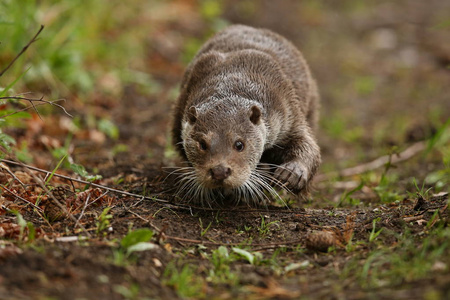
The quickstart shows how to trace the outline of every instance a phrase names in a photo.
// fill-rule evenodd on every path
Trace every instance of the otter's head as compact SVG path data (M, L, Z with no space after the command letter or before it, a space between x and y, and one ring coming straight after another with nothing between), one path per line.
M219 188L224 189L233 189L241 187L249 178L252 172L256 167L263 153L265 141L266 131L262 115L262 108L259 103L240 98L234 99L213 99L196 106L191 106L185 115L182 132L183 145L187 158L194 168L198 183L203 187L211 189Z

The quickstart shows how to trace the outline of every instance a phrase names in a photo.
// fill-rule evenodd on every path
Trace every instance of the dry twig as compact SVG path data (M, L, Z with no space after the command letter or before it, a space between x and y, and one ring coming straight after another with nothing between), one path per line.
M91 186L95 187L112 192L129 196L136 198L150 200L163 203L169 203L168 200L159 199L152 197L148 197L123 191L97 184L87 181L73 178L71 177L51 172L38 168L21 163L16 162L11 160L4 159L0 159L1 162L3 162L27 168L28 169L44 173L47 175L51 175L71 181L73 181Z
M14 180L18 181L20 185L21 185L24 190L26 190L26 188L23 182L18 178L16 176L13 172L11 172L7 166L2 163L0 163L0 169L2 169L8 173L8 174L12 176Z
M7 67L0 72L0 77L7 71L22 54L27 50L30 45L36 41L37 41L37 38L41 32L44 28L44 27L42 24L40 28L38 31L35 35L26 45L19 53L10 63Z
M42 211L42 209L31 202L18 195L9 189L5 186L1 184L0 183L0 187L7 192L16 198L32 206L40 211Z
M77 224L77 219L71 214L68 212L66 207L54 196L52 192L48 189L43 180L34 174L28 169L25 169L33 178L38 184L46 193L61 210L66 215L73 221ZM83 225L79 224L80 227L86 235L90 237L91 235L86 229Z
M65 179L71 181L80 183L95 187L115 193L123 195L128 196L142 200L148 200L156 202L163 203L166 207L170 207L180 209L186 209L188 210L197 209L205 211L211 211L215 212L220 211L232 211L237 209L241 213L245 212L262 213L269 212L269 208L251 208L247 209L237 208L228 209L220 208L213 208L199 207L190 205L182 204L171 204L170 201L153 197L149 197L120 190L112 188L102 185L79 179L72 178L72 177L63 175L38 168L21 163L6 159L0 159L0 161L5 163L23 167L36 171L44 173L48 176L50 175ZM278 213L284 212L291 213L293 212L292 208L287 210L277 210ZM298 211L297 214L304 214L304 211Z
M389 155L385 155L374 160L370 162L336 172L332 172L324 174L320 174L316 176L315 181L318 182L325 181L337 176L346 177L361 174L373 170L377 169L384 166L388 163L395 164L409 159L416 155L425 149L426 145L427 144L423 141L414 144L409 147L403 151L397 154Z
M67 112L65 108L62 105L55 103L61 101L65 101L65 99L60 99L52 101L48 101L43 99L43 95L40 99L35 99L18 96L6 96L4 97L0 97L0 99L9 100L22 100L30 102L31 105L16 111L0 116L0 118L4 118L15 114L19 112L25 111L30 109L33 108L41 120L43 120L42 119L37 109L37 106L48 104L55 106L63 110L65 114L71 117L73 117L72 115ZM36 102L41 102L37 104L33 103Z

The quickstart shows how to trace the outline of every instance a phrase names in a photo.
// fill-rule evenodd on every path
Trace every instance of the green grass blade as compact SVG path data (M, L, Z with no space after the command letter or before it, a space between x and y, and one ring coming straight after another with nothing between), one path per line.
M67 155L64 155L57 165L54 169L50 175L47 179L45 184L47 185L50 181L55 173L59 168L64 160L66 159Z
M20 75L11 83L2 90L0 92L0 97L2 97L6 96L7 92L21 79L22 79L25 74L32 68L30 67Z

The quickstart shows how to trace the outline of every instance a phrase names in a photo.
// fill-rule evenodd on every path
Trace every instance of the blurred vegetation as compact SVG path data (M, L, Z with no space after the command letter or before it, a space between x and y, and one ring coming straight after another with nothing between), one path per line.
M14 76L30 69L16 87L17 91L25 89L43 92L55 97L74 95L84 98L93 91L108 92L118 95L125 84L133 83L149 87L150 91L157 88L147 69L148 43L154 31L161 23L176 18L167 2L177 3L181 1L137 0L131 4L118 0L82 1L26 0L22 1L0 0L0 34L1 38L0 65L6 64L17 54L42 24L46 25L37 46L29 49L24 57L14 65L14 69L2 80L2 85L13 80ZM222 1L204 0L199 3L200 13L207 27L205 37L226 26L227 22L220 18L222 11ZM188 38L184 45L184 50L180 57L172 58L187 64L205 39Z
M24 58L16 63L13 71L8 74L20 74L24 70L30 68L29 72L24 76L22 84L34 91L38 90L49 94L53 97L69 94L84 96L94 90L120 88L121 82L135 82L144 83L140 78L144 69L138 70L142 63L144 48L142 43L151 32L147 27L137 25L143 18L141 11L151 10L151 5L158 1L139 1L138 5L130 5L121 1L55 1L47 0L41 1L31 0L17 1L1 0L0 5L0 34L2 41L0 55L0 65L7 63L17 54L37 30L40 24L44 24L45 28L37 45L29 49ZM107 73L115 80L121 80L109 87L98 83ZM24 89L19 86L18 90Z

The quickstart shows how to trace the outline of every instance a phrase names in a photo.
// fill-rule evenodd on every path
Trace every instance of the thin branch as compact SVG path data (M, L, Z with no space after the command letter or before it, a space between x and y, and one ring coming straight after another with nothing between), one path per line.
M38 116L41 121L43 121L42 117L41 116L34 103L34 101L30 100L28 100L34 110ZM40 99L41 101L43 100L43 96L42 95Z
M385 155L374 160L370 162L336 172L332 172L324 174L320 174L316 176L315 181L318 182L325 181L337 176L346 177L360 174L377 169L384 166L388 163L395 164L409 159L421 152L426 148L426 143L423 141L414 144L409 147L402 152L397 154L389 155Z
M167 200L159 199L152 197L148 197L119 190L90 182L78 179L75 179L71 177L54 173L41 169L21 163L5 159L0 159L0 161L10 164L11 164L27 168L31 170L32 170L44 173L48 175L52 174L57 177L69 180L88 185L100 188L101 189L120 194L142 199L150 200L163 203L169 203L169 201Z
M35 35L27 44L19 53L10 63L5 69L0 72L0 77L8 70L23 53L27 50L30 45L36 41L38 36L44 28L44 27L42 24L40 28L38 31Z
M53 201L51 202L56 203L56 204L70 219L76 223L77 223L77 219L71 214L70 214L65 206L54 196L52 192L48 189L43 180L34 174L28 169L26 169L26 171L29 175L33 177L33 178L37 183ZM82 230L86 233L86 235L90 237L91 235L83 225L79 224L78 224Z
M0 119L5 118L18 113L20 112L29 110L31 108L47 104L45 103L41 103L34 105L25 107L25 108L12 112L11 113L0 116Z
M241 213L266 213L270 212L269 207L261 208L246 208L238 207L230 209L222 208L214 208L200 207L191 205L183 204L174 204L167 200L161 199L154 197L149 197L120 190L97 184L83 180L77 179L67 176L56 173L54 173L35 167L31 166L21 163L6 159L0 159L0 162L5 162L5 163L23 167L36 171L44 173L48 176L51 175L68 180L72 183L72 182L76 182L99 188L101 189L131 197L140 199L141 200L148 200L156 202L163 203L166 207L170 208L183 209L192 211L192 209L197 209L203 211L209 211L213 212L224 211L233 211L237 210ZM275 211L278 213L292 213L303 214L306 213L302 210L295 211L291 209L286 210L278 209Z
M2 184L0 184L0 187L7 192L16 198L23 201L24 202L31 205L35 208L39 210L39 211L43 211L42 210L41 208L37 206L33 203L27 200L22 197L21 197L12 191L10 190Z
M89 204L90 194L87 196L81 212L74 227L78 227L77 226L79 222L83 216L86 209L86 208L94 203L98 200L102 198L106 195L108 194L108 190L91 202Z
M88 202L90 198L90 193L86 198L86 199L81 212L74 226L75 228L77 227L79 222L83 216L86 208L88 204ZM106 191L101 197L107 193Z
M9 168L2 163L0 163L0 169L2 169L12 176L14 180L18 181L24 190L26 190L26 187L24 183L18 178L17 177L13 172L9 170Z
M15 96L6 96L4 97L0 97L0 100L23 100L27 101L31 103L31 105L17 111L4 115L0 116L0 118L4 118L22 111L25 111L31 108L33 108L39 116L41 118L39 113L36 108L38 106L49 104L53 106L55 106L63 110L65 114L71 117L73 117L72 115L67 112L65 108L62 105L55 103L61 101L67 101L64 99L59 99L52 101L48 101L43 99L43 96L39 99L35 99L23 97ZM34 102L43 102L38 104L34 104Z

